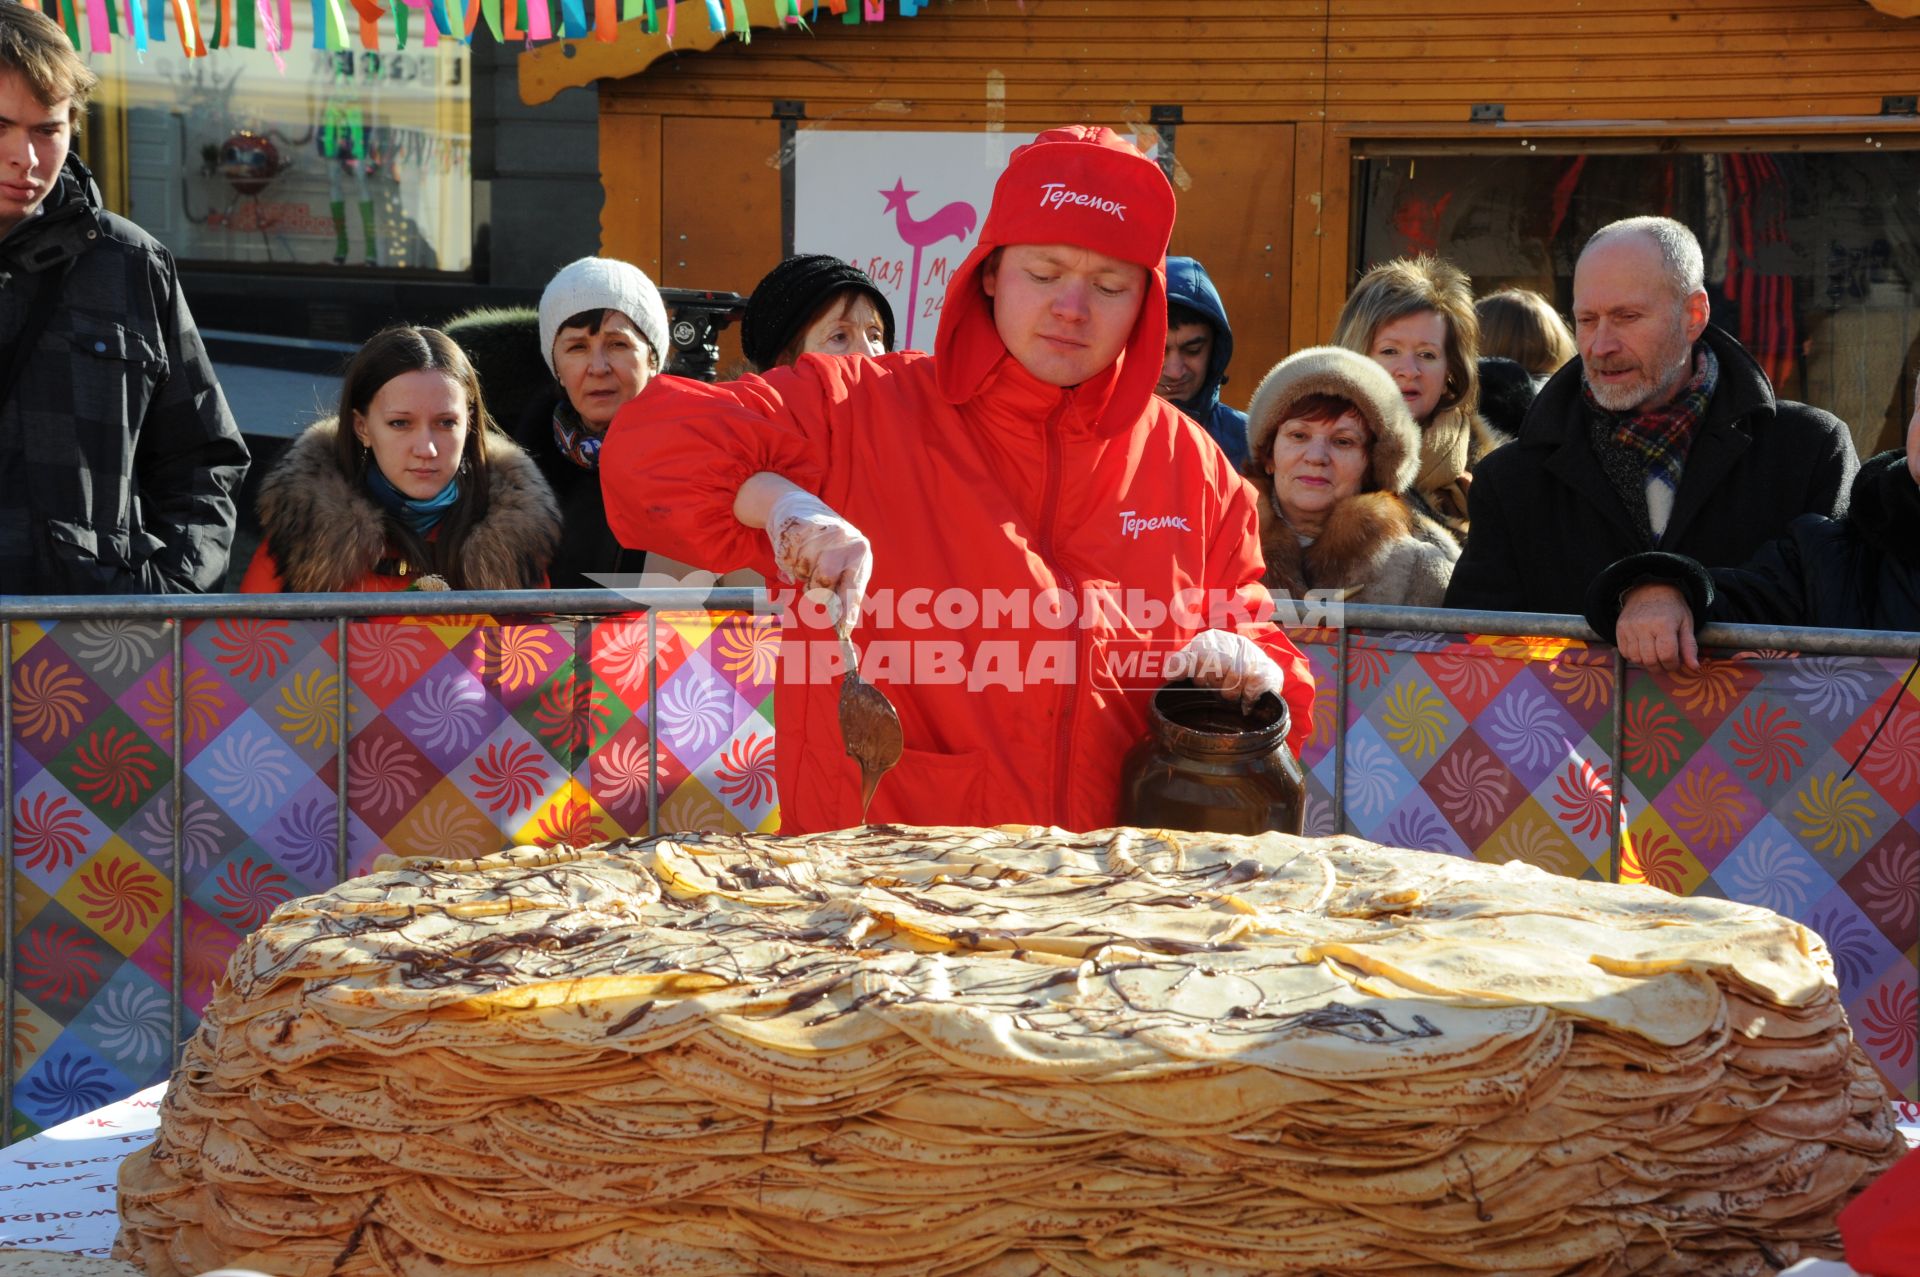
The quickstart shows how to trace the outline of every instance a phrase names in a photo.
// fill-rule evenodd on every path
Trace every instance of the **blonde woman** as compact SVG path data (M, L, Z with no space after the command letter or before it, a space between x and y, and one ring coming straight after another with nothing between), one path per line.
M1391 374L1421 433L1419 462L1411 494L1418 508L1441 523L1457 539L1464 540L1468 526L1467 496L1473 466L1499 442L1477 412L1477 370L1479 327L1467 274L1431 255L1392 260L1368 271L1350 294L1336 322L1333 343L1372 358Z

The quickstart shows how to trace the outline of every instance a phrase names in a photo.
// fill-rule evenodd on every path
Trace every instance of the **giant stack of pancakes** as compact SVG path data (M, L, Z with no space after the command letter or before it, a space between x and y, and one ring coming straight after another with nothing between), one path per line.
M326 894L287 903L237 951L168 1090L158 1139L123 1168L118 1254L160 1277L234 1264L288 1276L495 1277L970 1274L974 1277L1303 1274L1763 1274L1810 1255L1837 1256L1836 1210L1902 1150L1883 1085L1851 1040L1823 945L1802 926L1755 908L1337 839L882 827L800 838L697 834L461 862L394 859Z

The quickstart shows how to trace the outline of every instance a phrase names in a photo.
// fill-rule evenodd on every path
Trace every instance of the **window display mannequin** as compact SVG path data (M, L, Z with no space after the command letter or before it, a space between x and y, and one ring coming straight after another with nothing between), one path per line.
M378 242L369 177L380 161L373 145L368 94L356 72L355 53L344 51L335 55L327 98L323 104L317 134L318 153L326 161L330 217L335 235L333 264L345 265L350 250L346 211L347 191L350 185L359 213L364 263L368 266L379 266ZM373 61L363 69L369 78L377 78L378 61ZM364 53L361 58L378 59L378 54Z

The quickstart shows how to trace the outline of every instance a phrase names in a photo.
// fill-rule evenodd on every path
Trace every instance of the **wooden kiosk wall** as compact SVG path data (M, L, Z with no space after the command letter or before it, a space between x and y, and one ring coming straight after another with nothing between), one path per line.
M914 18L846 25L823 8L810 31L774 29L771 0L750 0L758 28L750 44L713 38L685 3L675 52L629 23L616 43L549 44L522 56L521 93L535 103L568 86L601 80L602 251L635 261L665 285L746 289L781 256L781 101L804 103L803 128L914 130L1028 129L1084 120L1151 133L1154 106L1180 108L1174 143L1181 210L1173 250L1202 256L1223 292L1242 356L1228 399L1243 404L1260 368L1295 347L1326 338L1352 275L1351 189L1357 159L1385 144L1398 153L1707 149L1866 149L1920 145L1920 117L1882 115L1883 97L1920 94L1920 24L1885 16L1858 0L1447 0L1422 8L1394 0L936 0ZM1471 123L1474 106L1499 106L1504 122Z

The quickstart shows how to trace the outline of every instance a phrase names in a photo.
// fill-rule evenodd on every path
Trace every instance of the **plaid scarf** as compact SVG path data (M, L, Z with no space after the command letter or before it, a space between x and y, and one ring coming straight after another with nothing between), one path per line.
M1590 385L1582 378L1582 392L1589 410L1610 426L1614 444L1644 462L1648 482L1659 482L1671 491L1677 488L1692 439L1717 386L1718 362L1712 350L1702 341L1694 347L1694 374L1676 397L1664 406L1633 414L1616 414L1596 401Z
M561 452L575 464L586 470L597 470L600 450L605 436L591 432L578 416L567 399L562 397L554 412L553 425L556 443Z

